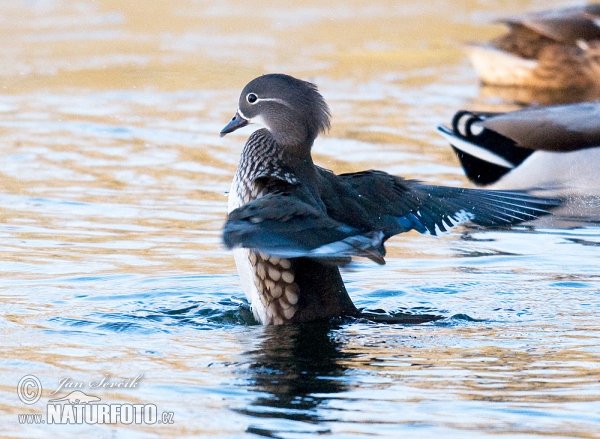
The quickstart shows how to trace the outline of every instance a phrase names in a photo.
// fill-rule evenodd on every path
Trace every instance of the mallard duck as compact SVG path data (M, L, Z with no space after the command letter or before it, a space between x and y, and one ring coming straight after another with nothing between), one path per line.
M600 41L600 4L545 11L521 15L498 21L509 26L509 32L496 38L487 44L473 44L466 47L472 63L483 83L491 85L514 86L523 86L550 89L582 89L600 86L600 77L597 73L600 68L598 53L595 43Z
M468 177L474 184L495 189L511 189L526 190L539 189L580 196L591 196L600 195L600 102L531 108L505 113L492 113L469 111L459 111L453 118L451 127L439 126L438 130L452 145Z

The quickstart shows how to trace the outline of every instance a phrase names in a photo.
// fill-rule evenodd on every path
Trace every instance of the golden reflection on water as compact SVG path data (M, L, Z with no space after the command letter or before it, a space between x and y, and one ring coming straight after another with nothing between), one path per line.
M220 140L217 133L235 112L239 90L249 79L266 72L284 72L315 81L333 108L333 130L314 145L316 161L341 173L374 168L435 183L467 185L453 154L433 130L436 124L447 123L457 107L478 106L493 110L512 109L523 99L480 90L460 46L463 41L490 39L501 27L486 24L495 17L563 4L557 1L371 2L357 0L326 2L225 1L219 2L184 0L146 2L33 0L0 3L0 155L0 248L3 357L0 408L7 431L17 435L16 414L36 410L15 404L15 384L24 373L37 373L51 388L63 375L87 381L108 370L127 376L145 372L148 386L138 392L104 392L104 401L152 401L161 408L174 410L180 423L167 427L134 427L142 433L176 437L199 435L239 436L248 428L253 402L269 408L270 397L251 402L254 390L291 399L280 408L293 408L295 392L310 400L319 391L326 393L309 410L324 410L331 418L364 411L363 427L375 414L350 400L364 390L364 400L392 401L399 406L444 395L460 409L460 400L550 406L560 412L560 403L592 403L598 399L599 357L594 341L599 327L579 307L575 293L549 304L570 318L568 331L552 320L493 322L495 309L485 300L524 268L501 264L507 249L489 247L500 268L485 269L474 259L467 268L454 258L477 244L459 242L455 234L435 240L410 233L389 242L390 270L347 275L360 300L371 303L365 292L389 287L398 294L375 304L396 309L405 298L419 303L445 299L435 310L462 308L490 316L486 323L402 328L356 324L341 329L333 342L329 327L314 335L323 351L312 352L299 330L239 326L201 331L192 326L199 317L179 321L172 311L188 306L223 308L221 299L242 294L235 281L233 260L220 244L220 230L226 209L226 195L247 130ZM443 403L427 421L447 431L476 431L496 419L506 435L525 432L520 417L513 426L496 412L483 414L483 420L455 419ZM598 285L589 266L566 260L572 278L557 279L553 273L525 271L532 279L547 284L562 281L588 292ZM555 424L534 423L530 433L598 437L587 417L579 427L559 417ZM473 297L431 297L412 285L446 288L454 282L472 290ZM594 235L573 238L591 241L591 246L571 249L594 266ZM290 387L274 385L267 366L293 372L283 377ZM345 433L361 426L357 421L336 428ZM298 389L298 379L309 367L305 390ZM67 435L89 431L75 428L60 430ZM552 250L568 248L568 242L553 243ZM332 378L328 388L320 387L324 375ZM553 237L540 236L536 249ZM540 300L534 289L529 300ZM559 262L545 258L551 268Z

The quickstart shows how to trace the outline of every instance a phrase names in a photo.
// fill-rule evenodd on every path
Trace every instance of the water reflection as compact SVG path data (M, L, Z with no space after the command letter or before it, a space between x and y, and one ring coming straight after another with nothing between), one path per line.
M343 378L346 373L348 360L357 355L343 351L344 343L335 337L336 323L321 322L291 326L266 327L259 348L246 353L253 361L249 371L252 390L260 394L249 406L236 410L257 420L251 423L247 431L267 437L274 437L273 427L280 428L292 428L296 431L298 426L293 427L288 423L273 423L273 419L282 419L307 423L315 423L323 420L316 409L332 394L339 394L348 390L348 380ZM310 428L303 424L302 429ZM260 422L264 417L266 422Z

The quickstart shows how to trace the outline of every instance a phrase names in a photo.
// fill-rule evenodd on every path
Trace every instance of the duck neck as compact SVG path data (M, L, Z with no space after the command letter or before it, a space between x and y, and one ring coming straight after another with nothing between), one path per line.
M282 157L283 161L293 168L302 167L314 167L314 165L311 154L312 141L308 143L303 144L290 146L292 145L283 146L282 153Z

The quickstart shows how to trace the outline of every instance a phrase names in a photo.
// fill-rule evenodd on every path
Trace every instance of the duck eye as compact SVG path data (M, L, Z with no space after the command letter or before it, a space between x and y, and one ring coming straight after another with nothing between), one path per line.
M249 103L251 104L255 103L258 99L258 97L257 95L253 93L249 93L246 98Z

